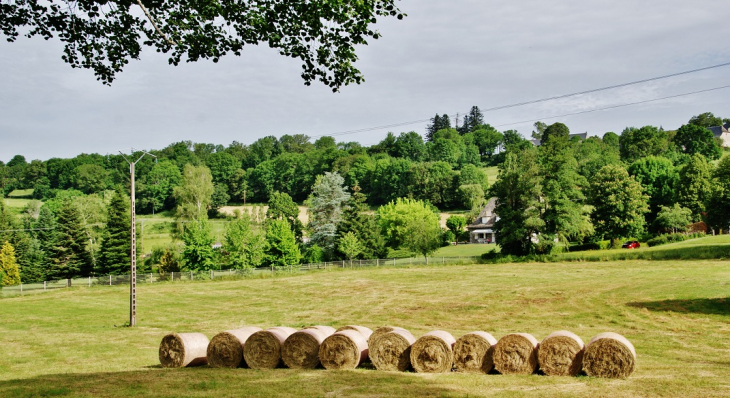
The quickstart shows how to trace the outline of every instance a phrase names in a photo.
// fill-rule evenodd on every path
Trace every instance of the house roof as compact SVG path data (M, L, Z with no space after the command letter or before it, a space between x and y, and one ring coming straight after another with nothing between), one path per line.
M724 133L728 133L730 128L730 123L728 123L722 126L718 126L708 127L708 129L712 132L715 137L719 137L720 136Z
M490 198L490 199L474 221L466 227L470 232L474 232L474 230L492 228L496 220L497 216L494 212L496 205L496 198ZM486 218L486 222L482 221Z

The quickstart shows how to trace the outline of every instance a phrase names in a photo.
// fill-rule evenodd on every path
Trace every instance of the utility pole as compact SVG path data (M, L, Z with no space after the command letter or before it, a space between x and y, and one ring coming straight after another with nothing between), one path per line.
M130 166L130 207L131 221L130 232L131 236L130 263L130 315L129 326L132 327L136 326L136 263L137 259L136 246L135 197L135 165L146 155L153 156L157 162L157 157L145 151L139 151L143 153L136 161L132 162L120 151L120 153ZM132 148L132 154L134 154L134 148Z

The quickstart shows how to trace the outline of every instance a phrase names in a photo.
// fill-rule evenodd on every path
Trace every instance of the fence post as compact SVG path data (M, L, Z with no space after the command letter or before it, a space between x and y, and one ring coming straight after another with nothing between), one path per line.
M376 267L380 266L379 265L379 259L376 259Z
M293 265L290 265L290 274L293 274Z
M229 269L229 276L232 276L232 269Z
M67 289L70 285L70 279L71 278L67 279L67 287L66 285Z
M442 257L442 264L445 264L445 257Z
M194 277L193 275L193 271L190 271L190 280L192 281Z
M20 292L22 295L23 291L23 286L21 282L20 284Z
M214 277L213 270L210 270L210 277L212 281Z
M396 264L396 260L397 259L393 258L393 266L397 265Z
M88 286L91 287L91 279L89 275L88 280Z
M150 283L153 283L153 275L154 274L150 273Z
M412 259L414 258L410 258L409 256L409 265L412 265Z
M46 281L44 281L44 293L46 290Z

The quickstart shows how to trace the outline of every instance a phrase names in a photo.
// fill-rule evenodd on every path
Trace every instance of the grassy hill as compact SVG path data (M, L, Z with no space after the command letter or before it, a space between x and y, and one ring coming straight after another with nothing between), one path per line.
M323 271L299 276L212 282L163 283L139 286L138 328L121 327L128 318L128 290L125 286L78 288L0 300L0 333L3 353L0 357L0 397L57 396L250 396L255 397L288 396L322 397L327 396L557 397L588 396L634 397L653 396L711 397L730 396L730 264L726 261L633 261L590 263L586 262L414 267ZM602 331L618 331L634 343L638 354L638 370L627 380L530 376L392 373L363 368L354 371L230 370L203 368L169 370L158 368L157 348L164 333L201 331L211 337L217 332L246 325L299 327L317 324L333 325L360 324L373 328L387 324L405 327L418 336L435 329L444 329L457 337L474 330L486 330L498 338L513 332L530 332L540 340L555 330L572 330L586 341Z

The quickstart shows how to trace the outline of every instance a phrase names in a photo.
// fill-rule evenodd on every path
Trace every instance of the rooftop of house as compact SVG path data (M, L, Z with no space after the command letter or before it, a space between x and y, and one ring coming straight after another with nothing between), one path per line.
M493 227L496 220L497 216L494 211L496 206L496 198L490 198L485 206L474 221L469 225L468 224L467 229L489 228Z
M719 126L708 127L708 129L712 132L715 137L719 137L721 134L730 132L730 123L726 123L725 125Z

